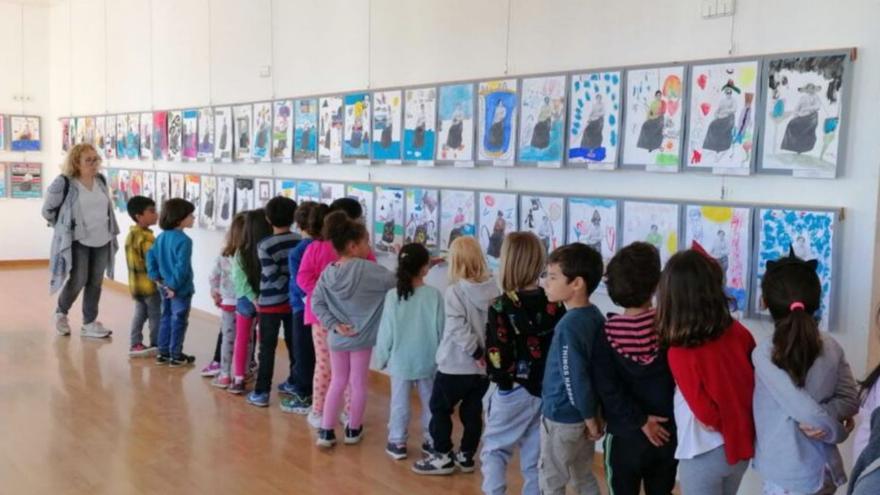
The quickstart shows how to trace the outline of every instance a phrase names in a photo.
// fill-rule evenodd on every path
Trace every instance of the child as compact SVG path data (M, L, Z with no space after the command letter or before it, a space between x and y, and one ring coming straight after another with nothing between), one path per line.
M229 387L232 382L232 359L235 337L235 314L236 296L235 289L231 274L231 269L237 247L242 239L245 216L240 212L234 216L227 234L225 247L216 259L209 280L212 298L216 306L221 309L221 330L222 340L219 361L220 369L218 375L210 382L213 386L224 389Z
M397 277L397 287L387 292L375 352L379 369L387 369L391 377L391 398L388 441L385 452L395 460L405 459L407 455L407 431L410 415L410 389L416 388L421 399L422 409L423 450L429 451L432 444L428 430L430 415L429 401L436 367L434 362L444 325L443 297L439 290L425 284L424 279L430 268L430 254L422 244L408 244L402 247L398 256Z
M445 293L445 322L443 334L436 356L438 370L435 376L430 402L431 417L429 429L434 449L428 456L414 464L412 468L417 474L434 475L451 475L457 466L462 472L470 473L475 470L474 456L478 446L482 428L482 399L489 385L483 360L485 351L485 336L489 304L501 294L490 274L479 244L473 237L460 237L451 243L449 254L449 285ZM459 453L453 453L451 417L457 405L464 428Z
M788 257L769 262L761 284L763 303L770 311L775 327L772 339L763 341L752 354L756 378L753 407L756 432L754 467L764 479L763 493L767 495L833 493L847 481L842 459L836 445L847 439L851 422L859 407L857 386L841 347L831 336L820 332L814 315L820 306L821 296L820 280L816 272L817 262L800 260L792 253Z
M129 201L127 206L128 214L136 224L131 227L125 243L126 257L129 275L129 290L135 302L135 310L130 333L131 337L129 356L136 357L150 356L156 352L156 348L161 312L162 301L154 283L147 275L146 260L147 253L155 241L154 235L149 226L156 225L158 217L154 200L143 196L134 196ZM150 346L143 345L143 324L149 320L149 328Z
M194 225L194 204L179 198L168 199L163 205L159 222L163 230L147 254L147 269L150 278L158 283L162 300L162 315L158 338L158 349L157 364L167 364L173 367L190 365L196 360L193 356L184 354L182 349L187 327L194 287L191 261L192 255L192 240L182 231Z
M236 307L236 333L233 354L233 381L227 390L234 394L243 394L245 389L246 368L249 368L250 349L253 344L254 321L257 315L255 305L258 295L261 272L260 262L257 251L259 242L271 235L271 228L267 220L263 208L245 212L244 230L241 244L236 252L231 268L231 274L237 298Z
M273 234L259 242L257 251L261 268L258 303L260 335L258 375L254 391L248 395L247 402L258 407L268 407L279 329L283 324L286 337L292 334L292 317L289 299L289 286L288 255L299 241L299 236L290 231L297 204L290 198L278 196L269 200L265 207L266 218L271 226ZM292 339L288 339L285 344L290 350L293 346Z
M715 260L694 250L686 250L674 255L663 270L658 290L657 326L662 346L667 347L669 365L677 387L674 400L674 413L678 443L676 450L682 493L735 495L754 450L755 433L752 412L752 398L754 390L754 372L750 359L755 343L749 331L730 315L729 302L724 290L723 273Z
M546 360L556 324L566 311L562 304L549 302L543 289L538 286L539 278L545 267L545 252L541 241L531 232L513 232L500 242L500 278L504 294L496 299L489 308L486 335L487 373L498 389L490 396L481 456L484 494L505 494L507 465L516 447L520 446L520 462L524 481L522 493L527 494L538 494L538 464L540 452L540 429L542 384Z
M625 310L622 315L610 314L596 343L592 369L594 384L601 400L607 426L604 446L608 491L617 495L640 495L642 482L647 494L670 494L675 487L677 470L675 428L673 417L675 384L670 371L665 351L660 350L657 331L654 327L655 311L652 306L652 299L660 278L661 264L658 250L650 243L636 242L624 248L611 259L606 270L606 287L612 302Z
M853 459L858 459L868 443L872 433L872 422L871 420L873 412L880 408L880 363L867 375L864 381L860 382L860 396L861 402L858 416L859 418L859 423L855 430L853 445ZM879 312L876 319L880 320L880 314Z
M880 492L880 409L875 409L869 418L870 430L868 441L864 444L859 456L856 460L851 475L847 495L874 495Z
M313 376L313 383L312 410L308 417L309 424L314 428L320 428L322 423L324 402L330 382L330 356L327 344L328 334L328 329L318 321L312 309L311 299L316 285L325 267L337 260L338 256L330 240L315 237L313 242L305 249L296 278L297 284L306 294L304 317L304 323L312 326L313 341L316 361ZM345 212L353 221L359 221L362 214L362 209L359 202L351 198L342 198L335 201L326 214L338 211ZM375 261L375 256L370 252L368 260Z
M385 294L395 283L394 275L384 267L366 260L371 253L369 236L363 224L349 218L344 212L339 211L329 214L324 222L323 237L331 242L340 258L325 268L313 293L312 306L316 317L329 329L328 344L330 349L331 381L327 394L317 445L325 448L332 447L336 441L334 427L341 407L346 386L350 387L351 400L349 421L345 428L345 444L356 444L361 440L363 432L363 417L367 396L367 383L370 359L381 319Z
M541 493L545 495L563 495L570 478L577 494L599 494L598 482L592 471L595 443L603 434L601 421L598 414L598 403L591 377L590 366L596 343L603 329L604 316L589 300L601 280L603 265L601 254L582 243L573 243L553 250L548 260L545 290L549 301L563 303L567 312L557 324L547 359L543 383L542 427L540 443L541 449L539 479Z
M292 365L288 379L279 385L279 392L282 396L280 406L282 411L298 414L308 414L311 408L315 361L315 352L311 325L307 325L304 320L305 302L305 294L296 282L296 278L304 253L315 237L319 238L327 206L319 203L308 201L300 204L297 209L294 218L303 238L290 252L288 257L289 283L289 296L292 312L292 331L290 336L286 335L284 340L292 343L293 352L290 356Z

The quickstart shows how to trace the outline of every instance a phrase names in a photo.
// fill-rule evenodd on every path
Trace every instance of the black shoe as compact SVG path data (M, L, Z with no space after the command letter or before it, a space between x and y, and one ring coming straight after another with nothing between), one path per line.
M356 444L360 442L363 436L363 426L357 429L351 429L348 425L345 428L344 443L350 445Z
M318 436L316 444L318 447L327 448L333 447L336 443L336 438L334 429L322 429L318 429Z
M426 475L451 475L455 470L456 465L451 454L434 453L417 462L412 467L412 471L417 474Z
M433 445L428 441L424 441L421 446L421 452L426 456L431 455L433 452Z
M471 473L475 471L474 453L459 452L454 455L454 462L456 467L463 473Z
M180 355L172 357L169 362L169 366L174 367L179 367L183 366L192 365L195 360L194 356L181 353Z
M407 458L407 447L405 443L398 443L388 442L386 446L385 451L392 459L397 460L402 460Z
M172 358L168 355L158 354L156 358L156 364L159 365L166 365L170 363L171 359Z

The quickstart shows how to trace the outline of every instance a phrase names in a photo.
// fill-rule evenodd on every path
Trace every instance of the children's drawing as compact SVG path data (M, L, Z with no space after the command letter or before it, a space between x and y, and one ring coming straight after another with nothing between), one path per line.
M84 131L84 142L90 144L96 144L96 117L83 117Z
M212 161L214 155L215 141L214 118L213 108L209 107L204 107L198 110L198 159L202 161Z
M11 143L11 151L39 151L41 148L41 140L40 117L34 116L10 116ZM13 198L15 191L13 188Z
M226 229L231 225L234 212L234 204L235 185L233 177L217 177L215 196L214 225L219 229Z
M253 106L248 104L246 105L238 105L233 107L233 129L234 141L233 152L234 160L239 161L248 159L251 155L251 131L253 127Z
M254 125L253 129L252 152L252 157L254 161L271 161L271 151L270 153L272 134L272 102L262 102L253 104L253 119Z
M130 175L129 190L132 196L143 195L143 170L131 170Z
M400 188L378 186L375 191L376 197L374 226L373 230L374 242L377 251L394 254L402 247L404 238L404 190Z
M607 264L616 252L619 244L618 223L618 201L610 199L571 197L568 201L568 224L567 243L583 243L593 248L602 255L603 261Z
M214 151L214 159L225 162L231 161L233 157L233 143L235 140L235 135L233 129L232 111L231 107L213 107L214 119L214 130L215 134Z
M273 187L274 183L272 179L268 178L257 178L254 180L255 198L255 208L263 208L266 204L274 195Z
M571 76L571 99L568 130L568 162L573 163L588 163L592 169L612 169L616 166L620 139L621 72L617 71L592 72Z
M369 184L353 184L348 186L347 187L347 197L355 199L359 202L363 211L363 216L365 225L373 225L374 217L373 213L374 199L374 195L373 186Z
M491 161L497 165L512 166L514 161L517 101L517 84L516 79L507 79L481 82L478 88L478 98L480 121L478 129L478 160Z
M140 150L140 144L141 140L140 133L140 129L139 114L125 114L126 121L125 146L126 158L134 160L139 159L141 155Z
M38 198L42 197L42 163L12 163L10 166L10 186L12 198Z
M320 183L313 181L301 181L303 180L297 182L297 198L299 202L311 201L314 202L321 202L321 190Z
M8 187L7 186L7 164L3 163L0 163L0 198L6 198L8 193L7 192ZM0 116L0 119L2 119L2 116Z
M113 185L111 198L115 206L116 210L120 213L125 213L127 210L127 204L131 196L130 188L130 170L126 169L120 169L115 171L111 184Z
M127 153L126 150L126 135L128 127L127 116L125 115L118 115L116 118L116 156L120 159L126 158Z
M410 161L434 161L437 92L435 87L426 88L410 89L405 90L404 145L404 159Z
M105 118L103 146L104 158L108 160L114 158L116 155L116 116L106 116Z
M235 213L237 213L251 210L256 208L255 203L254 178L247 178L237 177L235 180Z
M166 201L171 198L170 185L170 174L167 172L156 172L155 183L156 181L156 203L160 210Z
M215 176L202 175L201 178L201 194L199 202L200 209L198 215L199 224L204 228L211 229L215 229L215 214L217 179Z
M406 190L406 208L405 243L419 243L424 245L429 249L434 249L438 247L438 233L440 209L439 204L439 192L435 189L412 188Z
M832 178L836 176L838 159L842 90L846 59L846 54L825 56L807 56L770 60L767 64L767 74L764 78L767 95L764 111L763 150L762 166L766 169L788 169L808 172L814 176Z
M272 159L277 161L288 162L292 162L293 130L293 109L291 100L279 100L274 102L273 115L274 121L273 125L272 146Z
M282 196L290 199L297 200L296 191L296 181L292 179L275 179L275 196Z
M318 137L319 143L319 158L326 162L333 163L341 163L342 159L342 138L344 117L343 98L336 96L320 98L319 116L320 132Z
M156 174L154 171L146 170L143 173L143 183L142 194L147 197L156 201L157 197L156 192ZM159 209L157 206L157 210Z
M320 183L320 202L330 205L334 201L345 196L345 185L341 183Z
M753 309L757 313L760 307L761 295L760 284L766 269L767 262L788 256L790 251L796 256L804 260L818 260L817 270L821 286L821 305L815 316L821 319L819 328L828 331L832 313L834 265L834 240L837 221L835 212L782 209L759 209L758 214L758 235L757 268ZM765 310L761 314L768 314Z
M624 226L622 246L626 246L634 242L646 242L655 246L660 253L662 265L679 249L679 208L678 204L625 201L623 217Z
M182 158L186 161L192 161L197 159L198 155L198 121L199 119L198 110L194 109L182 111Z
M168 112L164 111L158 111L153 113L152 140L152 156L154 160L162 160L166 159L168 151L168 146L167 123ZM107 126L108 130L112 128L111 121L115 125L115 120L109 116L107 118Z
M370 125L371 119L370 114L370 93L356 93L344 96L344 109L345 113L343 151L344 157L350 159L369 159L370 143Z
M437 148L437 159L448 161L472 161L474 157L474 115L475 97L473 84L457 84L439 87L439 136Z
M373 93L372 156L373 160L401 160L402 97L402 93L399 89L389 91L378 91Z
M518 223L517 208L517 195L509 193L479 192L478 197L478 211L479 241L487 258L490 267L493 271L498 269L500 264L501 247L506 234L517 230Z
M473 191L453 190L444 190L441 193L440 234L440 246L442 251L446 252L451 244L456 238L464 236L476 236L475 222L476 218L475 195Z
M201 199L201 176L192 174L187 174L185 177L184 199L195 205L194 215L198 221L198 212L200 211Z
M747 310L749 299L748 294L751 242L751 212L749 208L712 206L686 205L685 246L690 247L694 241L699 243L707 253L717 260L725 275L726 291L729 297L735 301L734 311L740 314Z
M294 101L294 121L295 127L293 147L294 157L294 161L308 161L317 159L318 127L318 99L300 99Z
M564 126L566 106L566 76L557 76L537 77L523 79L520 94L519 160L526 162L540 162L548 165L561 166L564 152Z
M139 133L140 139L140 158L145 159L152 159L152 133L153 117L150 112L140 113L139 120L139 125L140 129Z
M184 198L186 185L186 179L184 174L176 173L171 173L170 176L170 198Z
M565 220L564 215L565 209L564 198L556 197L525 195L520 195L520 230L532 232L538 236L547 254L565 243Z
M71 124L71 118L60 118L61 130L61 147L62 151L67 152L70 148ZM0 113L0 150L5 150L6 146L5 135L6 135L5 122L5 116ZM102 145L99 149L103 149ZM5 197L4 193L3 197Z
M96 148L99 152L103 151L105 147L104 140L105 140L106 118L105 116L99 116L95 118L95 140L94 144ZM0 120L2 120L2 116L0 116ZM0 149L4 149L1 145ZM4 138L0 138L1 141ZM149 140L149 135L147 137ZM0 127L2 127L1 123Z
M691 70L687 162L694 167L738 169L750 170L754 139L754 111L756 102L758 61L747 61L693 66Z
M672 66L629 70L627 73L625 106L623 164L644 166L653 171L677 172L681 159L682 127L684 110L681 105L683 96L684 66Z
M183 135L183 117L181 111L168 111L168 152L167 159L170 161L180 161L182 157Z

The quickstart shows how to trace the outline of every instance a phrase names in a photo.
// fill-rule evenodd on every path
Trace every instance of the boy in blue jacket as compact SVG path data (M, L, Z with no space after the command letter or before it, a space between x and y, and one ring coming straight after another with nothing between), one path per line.
M557 248L549 257L545 290L549 302L562 302L567 311L557 324L547 359L543 383L542 404L541 458L539 466L539 483L542 495L564 495L568 483L571 478L577 494L599 494L598 482L592 470L595 443L603 434L602 422L598 414L598 401L590 373L593 351L597 338L603 329L605 320L602 314L590 301L590 296L598 286L603 272L602 256L595 250L580 242Z
M191 260L192 256L192 240L182 231L186 228L192 228L194 221L194 205L188 201L178 198L173 198L166 201L162 207L159 223L163 230L147 254L147 266L148 276L157 283L162 299L162 314L158 338L158 349L157 364L167 364L173 367L191 365L195 358L182 352L194 288Z

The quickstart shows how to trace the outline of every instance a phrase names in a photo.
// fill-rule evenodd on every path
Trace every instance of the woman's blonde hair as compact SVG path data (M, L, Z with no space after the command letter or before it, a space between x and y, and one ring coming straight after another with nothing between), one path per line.
M474 282L483 282L489 279L490 276L487 264L479 244L473 237L466 236L455 239L451 245L449 251L449 274L450 282L454 283L460 280L466 280Z
M519 290L536 283L545 267L546 257L544 247L536 235L530 232L512 232L506 236L501 247L500 262L501 287L504 292L509 292Z
M99 155L100 160L100 155L94 145L87 143L81 143L72 147L69 151L61 167L62 174L71 178L77 178L80 174L80 164L82 155L88 151L91 151Z

